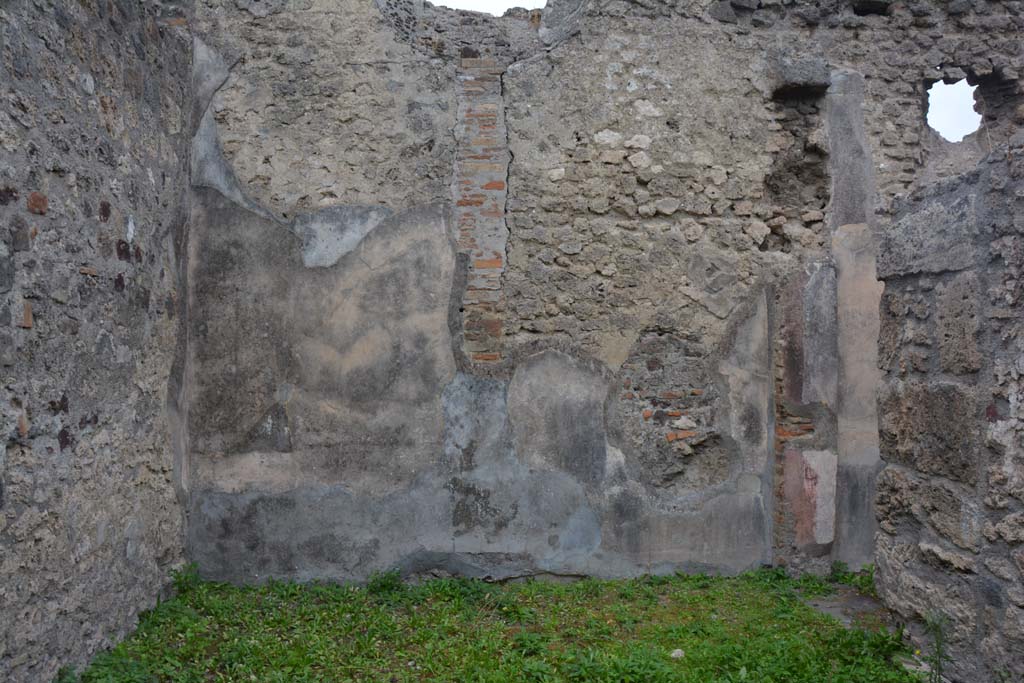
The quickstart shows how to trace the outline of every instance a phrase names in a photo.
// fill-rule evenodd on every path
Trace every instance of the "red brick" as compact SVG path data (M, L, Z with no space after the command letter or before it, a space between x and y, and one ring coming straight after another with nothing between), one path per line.
M41 215L45 215L48 210L48 198L44 195L38 192L31 192L27 199L27 208L30 213Z
M473 361L492 362L500 360L500 354L495 352L481 352L477 353L473 353L471 357Z
M666 441L671 442L695 436L697 433L693 431L675 431L669 432L666 436Z
M489 319L481 321L481 326L486 330L487 334L493 337L500 337L503 330L502 319Z
M18 323L18 327L26 329L31 329L34 323L31 302L25 301L24 303L22 319Z
M482 189L487 190L505 190L505 183L502 181L493 181L487 183L483 185Z
M495 258L493 259L483 259L475 260L473 264L475 269L499 269L503 267L503 260L500 258Z

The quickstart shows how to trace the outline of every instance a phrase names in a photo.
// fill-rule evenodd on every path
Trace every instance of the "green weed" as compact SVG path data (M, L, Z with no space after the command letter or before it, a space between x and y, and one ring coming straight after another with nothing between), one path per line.
M828 579L832 582L851 586L866 595L877 597L874 576L874 564L865 564L859 572L851 572L845 562L835 561L832 565Z
M202 581L191 567L177 576L178 595L142 617L137 632L110 651L97 657L80 677L81 683L201 683L209 681L328 683L362 681L410 683L414 681L586 683L812 683L913 683L916 679L895 661L905 651L899 635L844 628L839 622L806 606L801 595L824 587L820 580L794 579L777 570L761 570L733 578L682 575L610 581L588 579L566 585L539 581L500 585L465 579L438 579L410 586L394 572L376 575L364 586L271 582L261 586L238 587ZM73 671L58 683L74 683Z

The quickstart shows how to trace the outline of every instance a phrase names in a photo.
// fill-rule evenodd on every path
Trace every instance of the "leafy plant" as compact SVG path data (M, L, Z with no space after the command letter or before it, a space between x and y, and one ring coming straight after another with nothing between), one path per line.
M831 571L827 579L833 583L848 585L869 596L877 597L874 576L874 564L863 565L860 572L852 572L846 563L840 561L832 562Z
M53 683L78 683L79 678L73 667L66 666L62 666L54 679Z
M172 584L174 589L177 594L182 595L187 593L199 586L201 580L198 571L198 566L194 563L190 563L173 573L172 578Z
M944 676L945 665L951 661L947 649L946 633L948 622L946 616L936 610L926 615L925 624L926 631L931 639L932 652L923 659L929 664L928 683L942 683Z

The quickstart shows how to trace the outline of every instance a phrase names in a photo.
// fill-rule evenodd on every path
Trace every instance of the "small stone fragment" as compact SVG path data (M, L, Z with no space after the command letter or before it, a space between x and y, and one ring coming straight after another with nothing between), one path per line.
M712 5L708 12L711 17L724 23L737 23L738 18L731 4L728 0L723 0Z
M757 245L761 245L767 236L771 233L771 229L763 222L759 221L755 221L745 226L744 231L752 240Z
M629 156L628 160L634 168L645 168L651 165L651 158L646 152L642 151Z
M684 415L673 422L673 427L680 430L695 430L697 427L697 423L691 418Z
M695 221L693 221L689 226L685 228L683 233L685 238L690 242L696 242L702 237L704 229L700 224Z
M607 129L595 133L594 140L599 144L609 146L618 146L622 141L623 137L621 133Z
M620 164L626 156L626 152L623 150L608 150L601 152L598 159L601 163L614 164Z
M632 137L623 144L627 148L634 148L644 150L649 149L651 142L651 138L643 134L639 134Z
M10 229L12 250L16 252L21 251L28 251L31 247L32 237L30 228L21 218L16 216L13 221Z
M664 198L656 201L655 203L655 207L658 212L665 215L673 215L680 207L680 200L673 198Z
M634 102L634 106L638 114L643 117L656 117L660 116L664 113L649 101L647 100L638 100Z

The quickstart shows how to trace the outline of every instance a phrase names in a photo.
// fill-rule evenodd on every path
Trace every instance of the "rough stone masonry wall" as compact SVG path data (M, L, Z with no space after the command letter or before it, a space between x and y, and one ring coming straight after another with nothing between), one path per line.
M856 566L873 558L874 482L880 467L876 400L879 283L875 271L877 241L907 191L970 167L1012 134L1022 61L1017 4L658 2L553 3L541 13L515 12L498 19L410 2L206 2L197 7L197 80L209 88L194 151L188 394L191 404L189 551L208 575L243 581L275 576L357 578L395 565L409 572L454 571L498 578L530 573L619 574L693 568L735 572L766 561L819 569L837 558ZM987 127L959 146L944 145L924 124L924 94L930 81L965 76L980 84Z
M142 2L35 2L15 0L0 7L0 428L0 680L51 681L60 665L82 666L99 649L120 640L168 583L171 570L183 562L183 511L174 488L179 465L173 450L174 424L167 405L183 310L179 268L185 218L191 41L173 4Z
M879 481L877 507L881 524L877 550L878 583L883 599L905 617L919 621L928 618L944 618L957 680L1015 680L1024 674L1024 474L1024 332L1021 328L1024 261L1024 136L1020 132L1007 145L999 147L977 168L921 189L901 204L880 248L879 273L885 282L880 353L888 384L880 400L882 446L887 466ZM927 647L929 638L916 631Z

